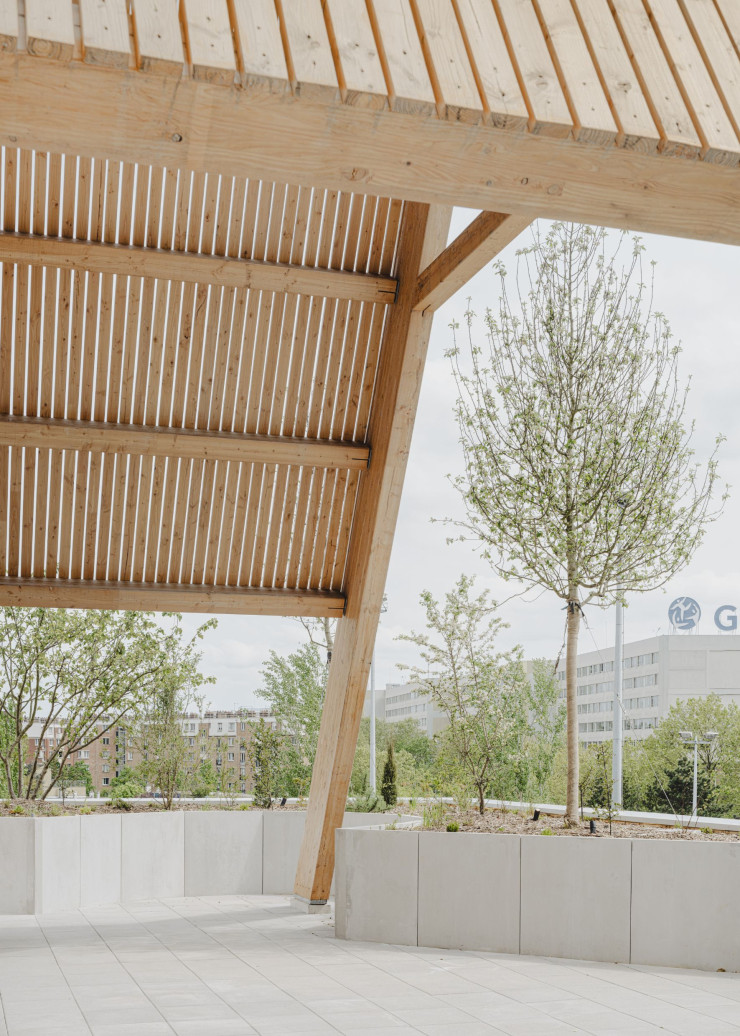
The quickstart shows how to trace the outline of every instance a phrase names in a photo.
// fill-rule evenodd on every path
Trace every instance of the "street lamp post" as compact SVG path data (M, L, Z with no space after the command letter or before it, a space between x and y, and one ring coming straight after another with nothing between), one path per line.
M373 794L377 794L376 767L376 701L375 678L375 643L374 641L370 672L370 757L369 761L370 777L370 787ZM387 601L384 593L380 611L383 615L387 610Z
M698 745L711 745L718 736L718 732L714 731L706 731L706 739L701 739L692 732L680 731L679 733L682 740L687 746L693 745L693 782L692 805L692 816L696 816L698 807Z
M623 620L622 601L616 601L614 677L613 726L612 730L613 738L612 769L612 802L622 805L623 801L623 729L622 708L623 686Z

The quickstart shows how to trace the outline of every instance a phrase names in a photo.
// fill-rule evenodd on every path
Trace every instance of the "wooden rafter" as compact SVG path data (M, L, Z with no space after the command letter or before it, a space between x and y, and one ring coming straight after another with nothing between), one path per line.
M273 588L236 588L223 586L171 585L158 583L58 579L0 577L0 596L5 605L29 607L52 607L108 610L112 609L277 616L294 616L339 618L343 613L346 598L340 593L325 591L295 591Z
M355 523L345 580L347 600L345 615L339 624L335 640L312 779L307 819L295 885L296 896L312 903L327 901L334 868L334 833L342 821L385 582L432 319L432 315L414 309L418 274L444 246L451 214L449 209L429 211L426 205L408 205L405 210L398 257L399 297L388 324L382 348L375 407L371 419L370 434L375 460L361 484L357 510L362 519Z
M362 444L311 440L295 437L246 434L178 428L134 426L101 422L0 415L0 446L23 447L156 457L186 458L243 463L299 465L315 468L361 470L367 468L370 452L369 447Z
M142 247L2 232L0 236L0 261L27 264L31 266L83 270L95 273L145 277L239 289L246 288L292 294L296 293L331 298L383 303L393 303L397 284L392 278L340 270L328 270L305 266L175 251L150 247Z
M528 218L493 212L483 212L420 273L414 309L435 310L450 298L530 224Z

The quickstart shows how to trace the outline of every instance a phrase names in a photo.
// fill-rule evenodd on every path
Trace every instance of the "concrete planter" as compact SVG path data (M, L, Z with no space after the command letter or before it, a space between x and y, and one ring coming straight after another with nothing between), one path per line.
M0 914L29 914L166 897L242 894L291 894L305 820L304 811L279 812L207 810L30 818L3 818L0 822ZM347 826L368 825L381 819L375 814L347 813L344 822Z
M592 839L494 834L339 830L337 834L336 929L339 938L413 945L705 969L740 970L740 844L618 839Z

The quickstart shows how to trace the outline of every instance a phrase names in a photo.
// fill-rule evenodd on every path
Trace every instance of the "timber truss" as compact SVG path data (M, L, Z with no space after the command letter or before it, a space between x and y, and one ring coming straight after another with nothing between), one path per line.
M334 830L341 823L433 312L539 215L738 244L740 234L740 2L724 0L0 0L0 602L6 604L339 617L296 890L307 901L325 901L332 879ZM453 204L483 210L456 241L446 244Z

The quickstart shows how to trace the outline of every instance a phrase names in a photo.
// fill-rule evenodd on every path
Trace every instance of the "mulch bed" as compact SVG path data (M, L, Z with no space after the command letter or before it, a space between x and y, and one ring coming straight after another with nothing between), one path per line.
M489 808L481 815L477 809L462 810L452 805L446 805L442 816L438 815L439 811L426 809L424 830L445 831L449 823L457 823L461 832L551 835L573 837L610 837L608 822L595 820L596 834L591 834L588 819L574 828L566 828L562 817L541 815L537 821L533 820L533 810L520 811ZM630 838L669 839L736 842L740 840L740 834L726 831L712 831L693 828L669 827L613 821L611 837ZM423 803L411 808L407 804L394 810L400 813L404 812L424 816Z

